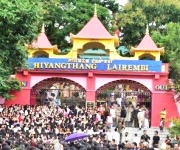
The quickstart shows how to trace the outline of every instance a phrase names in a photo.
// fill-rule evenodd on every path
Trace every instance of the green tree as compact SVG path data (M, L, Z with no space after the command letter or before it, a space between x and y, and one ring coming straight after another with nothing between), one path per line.
M176 136L180 136L180 120L178 119L173 119L172 122L173 122L173 126L169 128L170 135L173 137Z
M171 23L173 22L166 24L166 28L162 29L160 30L162 31L153 31L152 34L153 39L154 39L159 47L165 46L165 54L162 58L163 62L167 62L170 63L170 78L174 79L175 83L175 86L178 91L180 90L180 59L179 61L180 55L180 42L179 44L180 38L180 23Z
M94 1L92 0L77 0L79 1L73 0L62 0L60 1L56 0L50 3L45 1L43 2L47 4L45 5L44 6L44 21L46 25L46 32L49 39L53 44L57 44L60 49L63 49L71 47L69 42L65 40L65 37L68 37L70 33L77 34L80 30L90 19L94 14L94 5L96 2L97 6L97 13L98 17L109 31L113 28L109 27L111 26L112 11L114 13L118 11L118 9L119 5L117 4L113 5L115 1L109 0L103 1L103 2L99 0Z
M7 98L11 98L10 91L11 90L19 90L19 83L13 79L9 79L9 75L13 74L15 72L16 68L21 68L27 65L26 64L27 53L23 45L26 43L28 43L37 36L38 30L41 23L42 25L42 15L43 17L42 8L42 3L38 1L24 0L23 1L19 0L1 0L0 5L0 31L1 35L0 38L0 73L0 84L1 82L0 91L0 96Z
M124 45L129 47L133 45L133 46L138 44L142 38L145 33L145 29L147 21L146 17L141 8L137 8L136 10L132 11L131 12L132 7L131 4L128 4L123 11L119 13L118 20L119 20L118 25L120 26L121 30L120 30L123 34L122 36L121 45Z
M167 23L172 22L176 23L180 22L180 4L179 0L173 0L175 1L167 0L129 0L129 1L123 8L119 13L118 20L118 24L120 28L121 26L121 32L124 33L122 37L122 45L130 45L130 46L138 44L143 36L146 26L150 24L150 31L154 30L158 31L162 25L169 24Z
M8 71L4 70L6 69L0 68L0 96L6 99L10 99L12 98L11 91L16 91L20 90L20 85L18 81L12 78L9 78L9 76Z

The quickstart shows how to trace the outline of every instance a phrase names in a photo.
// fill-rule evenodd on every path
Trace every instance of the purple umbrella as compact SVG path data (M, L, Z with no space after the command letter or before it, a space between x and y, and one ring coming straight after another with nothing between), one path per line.
M66 137L65 136L65 141L68 142L77 140L82 139L90 136L88 135L90 134L84 133L74 133L70 135Z
M13 126L20 125L18 124L20 123L17 122L13 123Z

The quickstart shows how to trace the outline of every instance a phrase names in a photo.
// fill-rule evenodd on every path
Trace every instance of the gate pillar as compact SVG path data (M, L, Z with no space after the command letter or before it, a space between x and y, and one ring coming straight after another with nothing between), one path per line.
M22 90L21 88L21 91L13 92L14 98L11 100L6 101L6 103L4 104L9 105L17 104L24 105L30 105L30 92L31 88L30 86L31 76L27 70L25 70L21 72L16 72L15 77L19 82L21 86Z
M12 100L8 100L4 103L8 106L16 104L25 105L30 105L30 89L26 88L27 89L23 89L20 91L16 92L12 92L12 93L14 96Z
M177 108L174 101L174 96L173 98L172 92L168 92L162 93L163 92L158 92L156 93L152 93L152 101L151 118L151 126L154 127L159 127L160 119L160 111L164 108L165 108L167 113L166 118L165 125L166 127L170 125L169 124L172 118L178 117Z
M95 82L95 79L93 73L94 72L89 72L88 74L87 81L86 96L86 101L91 101L95 102L96 98Z

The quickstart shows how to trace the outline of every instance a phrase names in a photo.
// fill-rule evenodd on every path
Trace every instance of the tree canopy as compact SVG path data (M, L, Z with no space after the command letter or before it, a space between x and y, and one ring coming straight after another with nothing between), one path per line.
M119 13L117 23L118 21L119 28L121 28L121 32L125 34L122 35L122 39L121 43L128 46L136 45L139 43L145 32L146 25L149 25L150 31L157 30L158 30L164 25L171 22L177 23L180 22L180 4L179 0L172 0L174 1L168 0L129 0L129 2L123 7Z
M12 90L18 90L21 88L17 85L19 85L17 81L13 79L9 79L9 75L13 74L15 72L16 68L21 68L25 66L26 64L27 53L23 46L26 42L27 43L33 39L37 34L39 24L42 22L42 4L37 1L23 0L24 1L18 0L1 0L0 5L0 34L1 32L0 41L0 85L1 83L0 90L0 96L1 96L7 99L11 98L12 95L9 92Z
M176 137L180 136L180 120L177 118L176 118L172 120L172 125L173 123L172 127L169 128L170 135L173 137L178 136Z
M165 53L164 57L162 57L163 62L169 62L170 64L170 74L169 74L171 79L174 79L175 83L175 86L178 91L180 90L180 59L179 61L180 55L180 45L179 40L180 42L180 23L173 23L171 22L167 24L165 29L162 30L164 31L159 30L157 31L153 31L152 34L153 39L155 40L158 46L163 47L164 45L165 49Z
M98 17L109 31L112 31L111 21L113 16L113 13L116 13L119 9L117 4L115 4L115 0L107 0L103 1L97 0L96 1L92 0L77 0L79 1L73 0L61 0L59 3L58 0L57 0L52 3L51 3L44 1L45 5L46 3L44 10L46 10L44 14L44 21L46 25L46 33L49 39L53 44L57 44L60 49L64 49L70 47L70 43L66 39L69 35L71 33L75 34L79 32L82 27L87 23L94 14L94 5L96 2L97 6L97 13Z

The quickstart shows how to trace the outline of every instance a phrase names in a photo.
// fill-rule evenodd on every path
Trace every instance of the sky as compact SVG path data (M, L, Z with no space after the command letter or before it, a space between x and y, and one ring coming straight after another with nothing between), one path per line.
M128 1L129 0L116 0L116 2L117 2L121 5L125 5Z

